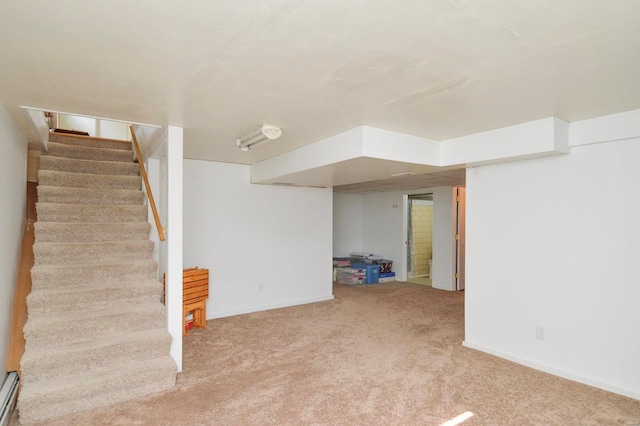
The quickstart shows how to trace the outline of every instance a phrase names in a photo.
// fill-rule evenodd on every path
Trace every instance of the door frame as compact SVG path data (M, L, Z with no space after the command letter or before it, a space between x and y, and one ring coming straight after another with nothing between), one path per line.
M404 263L404 270L406 277L405 281L409 281L409 268L411 260L409 254L409 242L410 238L409 231L410 223L411 201L414 200L426 199L430 198L429 202L430 201L433 206L433 200L434 196L433 191L422 191L414 194L405 194L406 199L405 200L406 205L405 212L404 222L406 223L404 237L404 248L403 255L406 260ZM433 239L432 241L432 249L433 247Z
M455 237L457 230L457 187L437 187L422 189L403 194L403 210L401 242L403 248L399 268L396 268L396 281L408 281L408 262L407 249L409 196L432 192L434 205L433 244L433 267L431 271L432 287L450 291L457 291L457 281L455 275L458 268L456 250L457 245Z

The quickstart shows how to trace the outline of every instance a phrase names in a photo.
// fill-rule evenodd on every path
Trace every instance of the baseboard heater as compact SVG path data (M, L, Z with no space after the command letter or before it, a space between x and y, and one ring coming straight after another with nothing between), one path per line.
M18 392L18 384L19 380L17 372L9 372L0 391L0 426L7 426L8 424L16 404Z

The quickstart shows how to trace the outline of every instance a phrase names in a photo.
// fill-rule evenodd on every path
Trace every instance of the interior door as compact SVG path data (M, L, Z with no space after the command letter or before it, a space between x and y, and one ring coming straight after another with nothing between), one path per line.
M456 240L456 272L455 276L456 280L456 290L465 290L465 222L466 200L466 187L456 187L456 232L455 236Z

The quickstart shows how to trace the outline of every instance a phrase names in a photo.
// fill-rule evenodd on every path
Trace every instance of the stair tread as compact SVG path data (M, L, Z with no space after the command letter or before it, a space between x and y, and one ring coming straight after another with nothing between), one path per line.
M134 222L147 222L148 212L148 207L142 204L136 205L99 205L85 204L87 205L38 202L37 207L38 221L45 222L70 222L93 223Z
M168 355L152 359L134 362L127 365L129 369L123 370L116 367L107 372L89 373L75 375L65 382L56 378L38 382L38 386L31 386L27 393L26 389L21 389L21 399L32 398L41 398L49 400L55 400L59 398L57 394L61 391L67 391L72 388L77 387L78 397L82 397L86 388L95 388L104 383L109 382L117 381L117 378L123 379L130 378L125 382L131 382L137 374L142 371L144 372L153 371L159 369L177 369L175 363L171 357ZM121 383L116 386L120 387Z
M57 186L38 185L38 200L41 202L51 202L61 204L103 205L139 205L144 203L144 192L140 189L95 188L73 188Z
M117 189L123 189L140 190L142 183L141 177L137 175L117 175L84 173L77 173L64 171L48 170L39 170L38 175L39 182L43 185L48 186L72 188Z
M157 279L157 263L153 258L143 259L131 259L116 261L99 259L95 261L77 265L70 264L62 265L34 265L31 271L33 289L56 288L63 288L86 285L90 283L101 282L105 285L111 285L120 281L134 279Z
M37 221L33 224L37 227L39 226L85 226L102 227L109 226L107 227L116 226L134 226L151 225L147 222L136 223L128 222L110 222L106 223L102 222L80 222L82 223L74 222L49 222ZM112 205L115 207L122 207L119 205ZM104 205L100 207L105 207Z
M98 320L109 316L130 315L134 318L138 315L151 312L164 312L166 308L160 301L141 303L133 306L127 305L120 305L113 308L99 311L98 310L91 320ZM29 317L25 327L30 329L45 324L55 324L79 320L78 315L74 312L66 313L43 314L33 318Z
M148 266L152 265L157 266L157 262L152 259L133 259L118 261L104 261L99 259L91 263L92 267L97 267L104 266L102 267L137 266ZM77 265L34 265L31 272L45 269L50 270L54 270L58 269L62 270L67 269L86 269L88 264Z
M77 173L105 174L112 175L139 175L139 165L133 162L109 161L81 159L61 157L46 155L40 156L40 170L63 171Z
M142 178L137 175L114 175L100 174L80 172L65 171L51 170L40 170L39 173L63 176L77 177L103 179L123 179L138 180Z
M83 242L50 241L42 242L35 241L34 247L49 247L53 248L58 247L68 247L79 248L92 246L106 248L118 248L122 246L135 247L142 247L146 248L155 246L152 240L136 240L114 241Z
M41 202L37 202L35 206L40 207L47 209L58 208L62 210L102 210L106 209L117 210L143 210L146 212L148 206L135 204L136 205L106 204L105 205L99 204L71 204L61 203ZM90 222L83 222L86 223L92 223ZM102 223L100 222L93 222L96 223ZM116 222L109 222L112 223L118 223Z
M34 260L36 264L50 264L63 263L70 264L89 263L94 262L96 258L101 258L113 260L124 260L144 256L151 256L154 246L153 241L140 239L138 240L83 242L40 242L36 241L33 245Z
M87 292L93 292L97 290L105 290L116 291L119 289L129 289L136 288L145 289L149 287L150 291L158 289L162 284L158 281L151 279L124 279L105 284L99 287L92 285L81 285L64 288L52 288L34 289L28 297L36 297L40 298L49 297L52 295L61 294L69 295L74 294L81 294Z
M129 150L125 150L104 148L100 148L78 145L74 145L55 142L48 142L47 146L48 152L46 155L70 158L87 159L97 160L102 159L106 161L112 161L133 162L133 153Z
M113 188L83 188L65 187L39 184L37 188L38 194L44 191L61 192L97 193L102 194L112 194L116 195L123 194L137 194L142 193L142 189L131 189L123 188L125 189ZM58 173L68 173L66 172L55 172ZM128 177L130 175L123 175Z
M132 142L124 140L82 135L77 135L59 132L51 132L49 135L49 142L57 143L75 146L87 146L97 148L109 148L119 150L132 151Z
M71 242L75 241L79 242L84 241L88 242L93 241L119 241L148 240L151 226L147 221L141 221L137 222L106 222L102 223L80 222L34 222L36 242L49 242L60 241L61 237L66 241Z
M129 333L125 335L70 344L64 344L40 348L30 351L28 356L23 356L21 363L22 374L21 379L23 385L35 383L57 377L61 377L83 373L111 370L115 367L123 365L126 360L134 361L145 359L151 359L167 355L172 337L164 328L157 328L142 331Z
M164 338L169 334L166 330L162 328L151 329L136 331L124 334L120 336L111 336L96 340L76 343L70 343L58 345L42 347L24 354L21 362L33 362L34 359L52 357L60 354L71 353L80 353L91 350L110 346L126 342L139 342L145 340L159 338Z
M21 422L27 423L47 420L61 415L83 411L98 407L117 403L133 399L144 395L174 389L177 369L175 363L170 356L166 355L152 359L129 363L123 368L115 368L108 371L91 372L67 377L65 381L55 378L22 388L18 404Z

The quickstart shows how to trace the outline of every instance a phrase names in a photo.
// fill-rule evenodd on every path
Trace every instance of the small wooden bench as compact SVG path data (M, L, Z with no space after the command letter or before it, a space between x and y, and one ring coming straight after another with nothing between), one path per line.
M209 269L189 268L183 270L183 336L187 335L185 327L184 319L190 311L193 316L193 327L206 328L206 301L208 297L209 283Z

